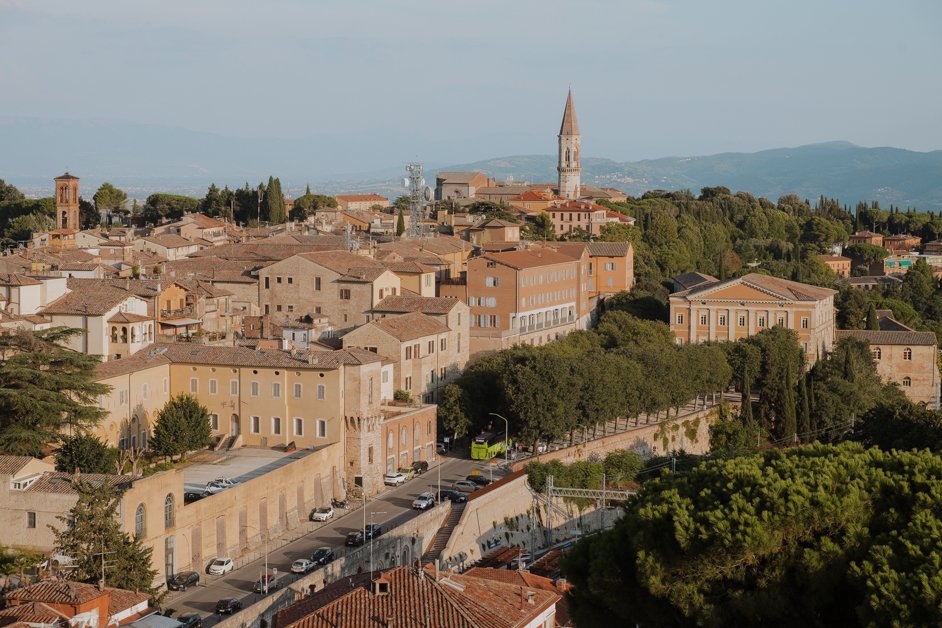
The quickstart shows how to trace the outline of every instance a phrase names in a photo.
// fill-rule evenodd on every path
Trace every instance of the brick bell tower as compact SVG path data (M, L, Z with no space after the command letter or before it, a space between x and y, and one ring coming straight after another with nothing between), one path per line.
M581 144L581 135L575 113L571 89L568 94L559 136L558 163L558 196L567 199L579 199L581 192L581 164L580 160Z
M57 230L80 230L79 182L79 177L66 173L54 179L55 184L56 212L55 221Z

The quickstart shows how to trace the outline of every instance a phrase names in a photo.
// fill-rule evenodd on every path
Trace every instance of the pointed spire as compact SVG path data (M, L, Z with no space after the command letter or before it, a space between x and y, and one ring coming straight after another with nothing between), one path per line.
M560 135L579 135L580 133L578 124L574 108L571 87L569 90L560 132Z

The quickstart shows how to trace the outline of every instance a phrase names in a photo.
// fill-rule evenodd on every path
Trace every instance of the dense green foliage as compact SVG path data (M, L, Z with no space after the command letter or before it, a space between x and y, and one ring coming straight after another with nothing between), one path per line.
M30 332L19 332L9 336L0 337L0 353L4 357L0 362L0 453L12 455L29 455L41 457L48 446L58 443L64 433L79 433L97 424L105 415L105 411L98 406L98 397L111 390L108 386L94 381L95 370L100 358L66 349L59 344L79 331L60 327L49 330Z
M264 200L262 206L262 220L271 224L283 224L287 218L283 193L281 188L280 179L274 178L270 176L266 190Z
M64 439L61 445L55 454L55 465L57 471L71 473L79 471L83 473L115 473L118 454L117 450L110 448L99 438L90 434L78 434Z
M173 194L158 193L148 196L142 213L142 218L149 223L157 224L166 219L173 220L179 220L185 213L198 211L201 205L201 201L195 198Z
M77 502L66 516L58 517L64 526L58 529L54 528L55 546L60 552L72 558L74 569L70 574L71 579L92 583L98 583L102 576L101 552L106 554L105 581L107 586L145 592L157 597L157 591L152 585L157 572L151 568L152 549L144 546L139 538L133 538L122 531L118 518L121 496L110 482L92 483L78 480L73 484L78 496Z
M942 574L937 566L942 562L942 459L927 452L886 452L853 444L819 446L704 462L685 474L674 474L648 482L613 530L581 540L563 561L564 574L573 585L570 608L579 625L710 626L769 625L845 626L850 625L939 625L942 621Z
M335 197L318 194L312 194L308 187L308 192L294 200L291 216L292 220L303 220L318 211L331 209L335 209L339 206Z
M180 394L167 402L158 414L150 446L157 455L171 458L184 455L188 452L204 448L209 444L212 431L208 409L200 404L196 398L187 394Z
M105 182L99 188L93 196L95 207L98 211L108 211L120 208L127 199L127 194L122 190L113 186L111 183Z

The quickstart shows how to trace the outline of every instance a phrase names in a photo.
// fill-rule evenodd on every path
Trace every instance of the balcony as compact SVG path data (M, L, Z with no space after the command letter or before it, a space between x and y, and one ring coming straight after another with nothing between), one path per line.
M516 332L520 334L524 334L557 327L574 323L576 322L576 318L573 314L573 316L561 317L557 319L553 319L532 325L521 325L517 328Z

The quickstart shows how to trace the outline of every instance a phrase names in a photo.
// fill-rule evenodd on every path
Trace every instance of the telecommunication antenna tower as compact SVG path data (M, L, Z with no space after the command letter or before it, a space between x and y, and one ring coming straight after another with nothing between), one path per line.
M421 234L420 222L425 219L424 205L431 199L431 190L425 184L425 180L423 176L423 168L422 164L416 163L411 163L406 167L409 177L403 181L410 192L410 227L409 232L411 238L418 238Z

